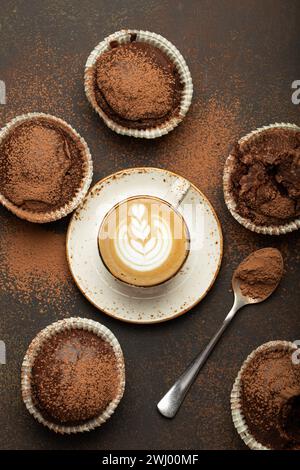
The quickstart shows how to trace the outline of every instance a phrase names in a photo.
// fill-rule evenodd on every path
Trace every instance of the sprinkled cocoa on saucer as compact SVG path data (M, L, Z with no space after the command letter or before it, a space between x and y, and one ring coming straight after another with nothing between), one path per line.
M292 362L294 349L292 343L280 341L274 341L261 346L249 356L241 370L239 380L239 404L233 408L240 409L241 417L235 424L251 447L258 449L261 445L268 449L279 450L300 449L300 365Z
M108 419L118 404L123 394L125 380L123 355L119 344L111 332L99 323L84 319L71 318L52 324L41 332L32 342L23 361L22 372L22 391L23 399L29 411L38 421L57 432L64 433L88 431L100 425Z
M300 216L300 131L292 128L271 127L260 132L251 138L237 144L232 152L233 162L231 177L230 191L236 203L235 211L242 217L249 220L256 226L281 226L292 222Z
M35 113L16 118L1 131L0 142L0 191L3 204L18 215L29 220L39 222L54 220L65 215L75 208L81 198L85 195L91 180L92 169L89 151L85 142L68 124L57 118L47 115Z
M167 133L179 124L188 110L191 101L193 89L190 73L186 64L180 53L171 43L161 36L147 31L129 30L123 30L110 36L100 43L90 55L86 65L85 76L85 89L88 100L109 127L118 133L138 137L155 138Z

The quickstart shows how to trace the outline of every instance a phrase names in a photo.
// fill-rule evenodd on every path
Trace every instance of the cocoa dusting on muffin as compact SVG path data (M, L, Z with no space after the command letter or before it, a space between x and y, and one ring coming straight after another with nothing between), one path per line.
M26 210L41 212L48 212L59 208L70 201L75 195L80 186L83 175L83 160L80 147L66 130L46 119L36 118L22 123L15 127L8 135L0 145L0 191L5 197L16 205Z
M44 418L56 423L65 424L78 424L98 416L104 411L111 401L115 399L118 394L120 378L116 356L111 345L102 338L91 332L77 329L57 333L42 345L35 360L32 373L32 388L34 401Z
M94 73L94 86L97 103L111 119L121 125L131 128L142 129L154 127L165 122L174 116L178 114L182 91L182 87L177 69L174 64L163 51L147 43L133 41L127 44L117 44L110 50L102 54L96 62Z
M291 222L300 215L300 132L291 129L273 128L265 131L248 142L236 144L232 154L234 158L233 169L231 177L231 191L236 203L236 210L241 216L251 220L255 225L278 226Z
M253 358L242 372L241 381L241 395L242 411L250 431L258 442L271 449L300 449L300 365L293 364L291 350L267 350L259 353Z
M263 248L252 253L239 265L234 274L234 278L238 280L240 285L240 289L243 295L255 299L264 299L272 293L278 284L283 274L283 261L281 253L277 249L271 248Z

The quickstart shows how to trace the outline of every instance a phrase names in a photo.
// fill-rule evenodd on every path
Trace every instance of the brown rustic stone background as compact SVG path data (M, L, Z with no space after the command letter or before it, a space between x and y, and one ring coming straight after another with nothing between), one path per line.
M291 82L300 78L299 43L300 2L296 0L184 0L70 1L0 0L0 77L7 85L7 106L0 106L0 127L17 114L32 111L49 112L67 120L86 138L93 156L95 168L94 181L123 168L135 166L157 166L175 171L189 178L205 192L215 206L222 224L225 240L223 265L215 285L205 300L190 312L172 322L151 326L137 326L121 323L104 315L87 302L75 287L68 272L64 256L64 240L68 219L40 229L18 221L5 210L0 208L0 338L6 342L8 363L0 366L0 449L244 449L231 422L229 397L233 381L244 358L257 346L272 339L300 340L299 285L300 261L298 232L277 239L250 234L233 220L224 205L221 185L222 167L230 146L236 138L256 127L278 121L299 123L300 107L291 103ZM56 436L36 423L26 411L20 399L20 365L28 344L39 330L53 321L72 315L87 317L102 322L117 335L124 351L127 369L127 386L124 398L113 418L102 428L89 434L66 437ZM188 116L178 129L161 139L149 142L118 136L104 126L87 103L83 90L83 72L86 58L97 43L109 34L124 27L146 29L162 34L177 46L186 59L192 74L195 90L193 102ZM155 404L190 360L208 341L231 306L230 280L232 272L239 261L253 249L269 245L281 248L285 261L285 277L276 294L262 305L245 308L226 333L194 385L176 419L168 422L157 413Z

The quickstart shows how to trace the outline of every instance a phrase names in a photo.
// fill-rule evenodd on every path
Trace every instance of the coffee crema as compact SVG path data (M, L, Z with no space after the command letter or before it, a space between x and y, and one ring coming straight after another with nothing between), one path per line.
M147 196L129 198L115 206L105 217L101 225L99 233L99 245L100 255L105 265L113 276L129 284L137 286L153 286L165 282L176 274L185 262L189 249L189 233L183 217L166 202L158 198Z

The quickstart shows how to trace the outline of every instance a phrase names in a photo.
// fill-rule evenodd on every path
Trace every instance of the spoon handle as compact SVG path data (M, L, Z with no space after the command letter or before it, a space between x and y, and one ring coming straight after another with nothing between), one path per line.
M170 389L159 402L157 405L158 411L164 416L168 418L173 418L176 414L186 395L190 387L215 346L234 316L238 309L235 304L222 324L220 328L210 341L204 350L199 354L196 357Z

